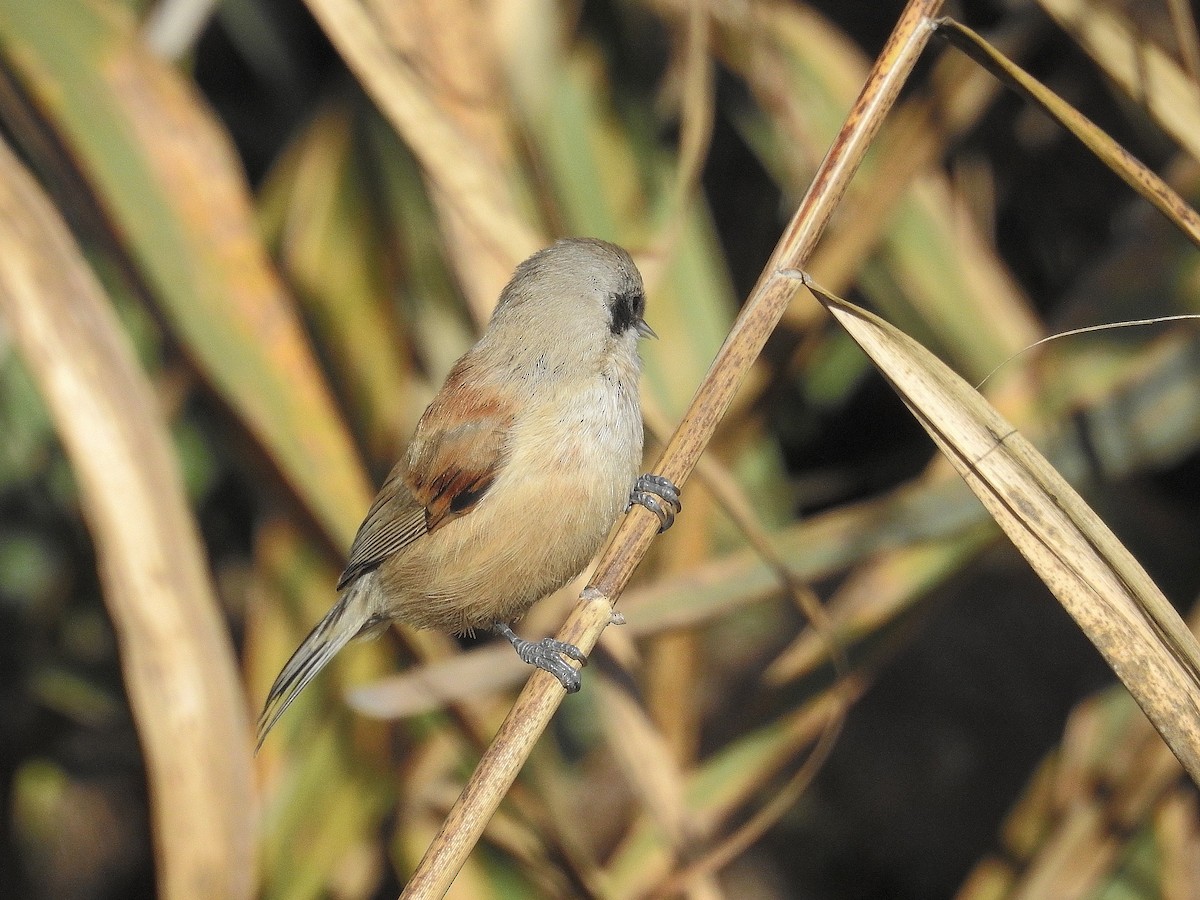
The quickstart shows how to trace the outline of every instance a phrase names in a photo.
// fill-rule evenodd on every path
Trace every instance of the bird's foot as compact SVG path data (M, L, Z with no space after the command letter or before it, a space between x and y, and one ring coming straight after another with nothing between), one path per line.
M557 678L567 693L575 693L580 689L581 681L578 670L563 658L568 657L583 665L587 665L587 657L578 647L549 637L538 641L532 641L521 638L506 623L498 623L493 626L493 631L507 639L521 659L526 663L548 672Z
M676 515L682 508L678 488L668 479L662 476L650 474L643 474L638 479L632 491L626 512L635 504L644 506L656 515L660 521L659 533L665 532L673 523Z

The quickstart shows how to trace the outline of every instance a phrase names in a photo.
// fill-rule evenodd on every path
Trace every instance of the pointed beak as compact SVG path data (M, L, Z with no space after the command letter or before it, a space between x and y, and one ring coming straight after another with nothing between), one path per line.
M636 323L635 328L641 337L658 338L658 335L643 318Z

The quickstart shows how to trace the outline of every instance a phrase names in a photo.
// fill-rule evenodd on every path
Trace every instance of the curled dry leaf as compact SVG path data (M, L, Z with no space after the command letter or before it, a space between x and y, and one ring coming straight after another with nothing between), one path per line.
M814 292L875 363L979 499L1108 662L1194 780L1200 783L1200 647L1182 619L1133 557L1060 474L984 398L917 342L871 313L814 288Z

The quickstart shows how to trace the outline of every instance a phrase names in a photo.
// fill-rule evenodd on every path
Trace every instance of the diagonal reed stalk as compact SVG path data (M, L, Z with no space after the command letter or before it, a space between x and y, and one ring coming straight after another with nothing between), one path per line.
M799 284L788 272L804 267L854 174L932 33L932 19L941 6L940 0L910 0L874 66L858 98L733 327L661 457L656 471L682 487ZM539 670L530 679L416 869L401 897L413 899L443 897L565 695L556 679ZM612 618L613 606L654 537L659 519L636 506L620 525L600 561L586 600L578 604L558 636L589 653Z

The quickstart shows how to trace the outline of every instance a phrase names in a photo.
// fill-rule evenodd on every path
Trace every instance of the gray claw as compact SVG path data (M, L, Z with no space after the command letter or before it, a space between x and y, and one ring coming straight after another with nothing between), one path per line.
M588 664L586 655L576 646L547 637L539 641L531 641L521 638L505 623L497 623L493 628L494 632L506 638L510 643L520 658L526 663L548 672L556 677L567 693L575 693L580 689L581 681L578 670L567 662L563 657L568 657L584 665Z
M682 508L678 490L674 484L664 477L652 474L643 474L638 479L633 489L626 511L635 504L644 506L656 515L660 521L659 533L665 532L673 523L676 515Z

